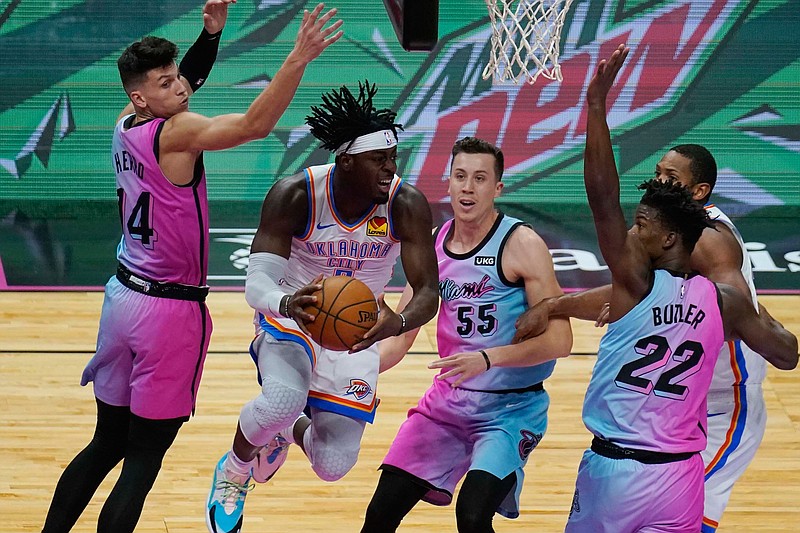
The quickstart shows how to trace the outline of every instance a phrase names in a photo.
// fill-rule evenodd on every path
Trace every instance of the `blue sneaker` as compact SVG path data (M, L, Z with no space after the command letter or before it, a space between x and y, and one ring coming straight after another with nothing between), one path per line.
M208 529L211 533L240 533L242 527L245 498L248 492L256 486L250 482L250 475L244 478L240 475L234 474L224 468L227 453L222 456L216 466L206 509L206 521Z
M259 483L264 483L271 479L279 468L285 463L287 456L290 443L279 433L270 443L259 451L256 457L256 462L252 470L252 476L253 480Z

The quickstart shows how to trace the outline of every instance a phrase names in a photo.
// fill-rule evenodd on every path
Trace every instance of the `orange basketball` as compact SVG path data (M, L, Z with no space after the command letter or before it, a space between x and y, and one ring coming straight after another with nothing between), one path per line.
M364 282L349 276L334 276L323 279L321 290L312 294L317 297L317 302L304 308L306 312L315 316L315 320L306 326L313 340L323 347L332 350L341 351L348 350L360 340L362 335L374 326L378 317L378 305L374 295Z

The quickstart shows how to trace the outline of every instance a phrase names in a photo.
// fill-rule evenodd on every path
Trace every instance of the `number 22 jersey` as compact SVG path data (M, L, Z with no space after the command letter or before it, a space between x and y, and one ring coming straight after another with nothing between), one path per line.
M716 361L724 340L724 336L718 291L715 284L698 274L688 277L660 269L655 271L653 285L649 293L623 317L610 324L600 343L597 359L584 401L583 420L587 428L595 435L623 447L667 453L699 452L706 447L706 400Z

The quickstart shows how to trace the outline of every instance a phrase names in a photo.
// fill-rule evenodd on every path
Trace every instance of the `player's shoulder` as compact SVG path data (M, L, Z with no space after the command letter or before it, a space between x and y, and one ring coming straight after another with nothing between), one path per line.
M702 255L713 257L714 256L721 253L730 253L741 254L741 248L733 229L726 223L720 220L712 220L713 227L705 228L702 233L696 244L696 250Z
M298 173L284 177L278 180L272 185L267 194L265 200L265 206L269 206L273 209L288 213L306 213L309 200L309 193L305 173L302 171Z
M396 218L415 218L421 215L425 215L428 219L430 216L430 206L427 199L423 193L415 186L403 181L401 185L397 190L392 200L392 216Z
M415 186L402 179L401 185L398 188L395 197L395 201L398 201L414 203L421 203L428 204L427 199L423 193Z
M534 229L531 225L521 220L515 219L509 219L511 226L508 231L509 235L508 241L506 246L513 249L520 248L523 250L530 249L547 249L547 245L543 239Z
M183 127L188 125L190 126L201 121L206 122L209 118L201 114L189 111L183 111L168 117L155 117L155 120L163 120L165 123L165 128L179 126Z

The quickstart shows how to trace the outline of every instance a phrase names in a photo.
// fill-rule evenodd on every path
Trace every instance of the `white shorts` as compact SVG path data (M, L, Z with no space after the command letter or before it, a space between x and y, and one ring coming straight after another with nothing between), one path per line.
M264 317L261 321L262 330L280 342L291 342L300 345L309 357L312 368L312 374L308 396L308 405L323 410L366 421L372 424L378 404L376 391L380 360L376 343L364 350L350 355L347 351L334 351L321 347L301 331L293 319ZM257 360L251 345L251 355Z
M704 515L702 533L715 532L729 499L734 484L744 472L754 457L764 434L767 416L761 384L743 386L733 386L725 390L710 391L707 404L708 416L708 444L702 455L705 467L705 498Z

